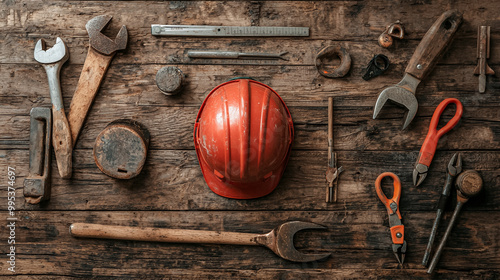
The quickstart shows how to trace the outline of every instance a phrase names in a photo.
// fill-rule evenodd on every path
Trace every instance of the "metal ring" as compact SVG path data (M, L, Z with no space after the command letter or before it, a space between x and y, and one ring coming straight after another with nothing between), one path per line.
M319 73L323 76L329 78L336 78L345 76L349 72L351 64L351 59L349 54L345 48L336 46L327 46L318 53L316 57L316 67ZM340 58L341 64L332 71L327 70L323 63L323 59L327 57L331 57L336 55Z

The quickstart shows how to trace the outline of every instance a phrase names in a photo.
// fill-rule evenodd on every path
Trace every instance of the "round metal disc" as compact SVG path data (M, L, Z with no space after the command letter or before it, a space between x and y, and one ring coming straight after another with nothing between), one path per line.
M121 179L129 179L138 175L141 171L145 162L147 154L147 149L149 142L149 133L140 123L129 120L121 120L110 123L99 135L96 140L93 151L96 164L103 173L111 177Z
M183 73L179 68L171 66L167 66L169 67L164 67L160 69L157 73L156 78L156 83L158 87L163 94L169 95L173 95L178 93L182 88L184 81L185 77Z

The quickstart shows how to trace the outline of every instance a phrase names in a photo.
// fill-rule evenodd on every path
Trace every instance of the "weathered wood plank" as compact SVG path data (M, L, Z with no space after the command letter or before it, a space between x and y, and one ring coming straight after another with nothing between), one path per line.
M91 112L96 110L95 106L100 103L109 106L117 105L182 106L190 106L199 107L208 93L216 86L235 77L249 76L270 86L280 94L288 106L325 106L327 97L332 95L336 97L336 107L354 106L373 107L378 95L385 87L398 83L405 68L399 66L389 69L388 74L367 82L361 79L360 75L353 75L344 79L327 79L319 75L314 66L286 66L278 67L237 65L230 67L222 65L185 65L180 68L188 75L186 88L179 96L168 97L160 93L155 83L155 74L162 67L158 65L112 65L108 71L100 89ZM420 107L430 106L434 107L446 97L455 97L461 100L465 107L483 107L500 106L498 99L493 97L500 87L500 79L493 77L488 79L486 94L477 94L478 78L472 74L473 68L443 65L437 67L431 75L419 85L416 94ZM46 75L40 65L9 65L0 68L0 78L5 81L0 89L0 97L7 104L15 105L34 106L42 103L49 104L48 85ZM68 108L82 68L70 66L62 67L61 84L64 102ZM354 68L355 73L361 73L361 68Z
M41 35L55 32L76 37L86 37L86 32L80 28L93 16L113 11L115 20L111 27L126 24L131 26L131 35L150 33L150 24L155 23L167 24L247 26L252 25L252 16L254 20L253 25L266 26L307 26L311 28L311 37L337 40L345 38L363 38L369 35L381 33L389 23L399 19L405 23L409 38L421 37L440 14L449 9L456 9L463 12L467 22L463 28L471 35L476 35L476 27L487 19L488 23L497 23L496 5L493 1L446 3L438 1L432 2L408 1L401 3L382 1L297 1L277 2L269 1L260 3L258 22L255 22L254 5L249 1L178 1L170 3L147 1L96 1L85 1L68 3L64 1L36 1L25 3L8 2L2 3L3 8L2 21L0 21L0 31L22 32L28 35ZM418 17L412 16L418 13Z
M70 63L82 64L87 53L88 37L84 26L89 19L98 14L109 13L109 7L113 7L115 19L111 23L111 30L117 31L121 23L128 26L130 37L128 50L124 55L118 54L120 63L201 63L186 58L185 53L188 49L220 49L222 45L230 50L265 51L287 50L291 52L291 61L277 64L314 64L314 57L321 47L331 42L345 44L354 56L356 63L367 64L368 58L359 59L360 52L372 55L374 49L389 56L393 63L403 63L408 61L418 42L437 17L447 9L455 8L464 12L465 23L461 27L450 54L446 56L445 63L462 64L477 64L475 55L462 56L465 54L476 54L476 29L489 15L491 28L500 27L500 23L492 13L495 3L459 3L451 7L438 2L428 3L424 5L413 5L406 2L395 5L386 1L302 2L260 3L259 25L280 26L311 26L311 36L307 38L279 38L275 39L245 38L219 38L215 40L203 38L153 37L150 33L151 23L187 24L248 25L254 14L251 2L228 1L223 4L211 1L198 3L194 2L181 2L169 5L161 2L78 2L74 3L33 1L23 4L8 2L2 3L3 19L0 23L0 30L4 31L5 37L0 39L0 62L5 63L33 63L32 54L34 44L39 38L54 39L58 35L66 41L71 53ZM405 24L406 40L395 42L398 48L386 50L377 45L376 41L385 26L400 18ZM499 44L492 44L492 49L490 63L494 64L500 61ZM425 11L417 18L408 15L408 11ZM493 31L492 38L499 38ZM383 11L375 17L374 12ZM135 18L140 13L141 21ZM61 17L63 13L72 17Z
M129 277L146 273L150 275L182 273L178 269L211 270L246 270L251 271L280 269L286 276L302 269L302 275L322 275L327 272L344 271L354 271L354 275L369 271L375 276L386 275L390 271L396 278L414 274L418 277L425 278L425 269L419 264L426 244L434 213L430 212L418 213L413 212L405 213L406 237L410 250L406 255L405 269L399 269L391 250L387 216L381 204L369 211L274 212L271 216L265 211L260 212L238 211L228 216L226 212L212 211L208 212L188 211L153 212L145 211L133 212L31 211L18 212L19 219L16 237L17 263L19 274L47 274L83 276L106 276ZM77 239L70 236L67 228L71 222L84 222L119 225L145 226L259 233L266 232L286 220L303 220L326 225L328 230L298 232L295 239L295 247L306 252L333 252L332 258L307 264L298 264L283 260L264 248L248 246L180 244L167 244L144 242L87 239ZM463 230L452 232L447 246L442 256L438 273L450 273L457 276L457 270L471 278L489 274L485 270L500 263L498 252L500 244L495 234L495 226L487 221L500 218L497 212L485 214L465 210L455 228ZM497 270L489 270L494 275L498 274Z
M287 168L279 186L269 195L263 198L252 200L234 200L221 197L209 190L204 181L194 151L175 151L166 150L150 151L145 167L139 176L130 180L115 180L101 173L94 163L91 150L78 150L74 152L73 172L72 180L60 180L53 160L51 201L42 207L24 204L22 209L87 210L226 210L324 210L370 210L380 204L375 192L373 182L380 173L387 171L395 172L401 178L404 190L401 201L401 211L432 211L436 206L445 181L446 167L453 153L452 151L438 151L431 166L428 176L422 187L414 188L412 181L412 172L418 152L356 152L339 152L339 164L344 167L339 186L339 204L324 203L325 177L327 157L327 151L293 151ZM475 169L481 172L485 183L483 193L469 202L467 207L477 210L499 210L500 191L497 187L500 183L500 153L487 151L477 152L463 151L464 169ZM2 170L6 170L7 163L17 169L17 197L23 204L22 192L23 178L27 176L28 164L28 151L9 150L2 154L5 162L0 163ZM6 204L6 197L0 197L0 202Z
M18 279L128 278L209 279L312 279L351 278L374 279L496 279L500 277L500 240L497 235L499 213L500 185L500 101L497 96L500 85L499 77L488 77L486 94L477 94L478 78L471 74L476 64L477 25L492 25L491 66L497 71L500 59L498 4L494 1L376 1L91 1L3 1L0 5L0 130L0 172L13 165L17 171L16 198L19 219L17 232ZM203 180L192 144L192 128L198 108L212 88L235 76L251 76L273 87L289 105L295 125L296 136L289 164L280 184L272 194L257 200L232 200L220 197L210 191ZM36 106L50 106L45 71L32 59L35 40L46 38L50 46L59 35L70 47L71 59L61 70L64 101L68 108L87 53L88 37L84 25L93 16L111 13L115 17L106 35L114 36L122 23L126 24L130 33L128 50L117 54L105 78L74 153L74 177L70 180L60 180L54 160L52 174L52 200L40 206L26 205L22 196L22 183L28 172L29 109ZM109 224L255 232L266 232L285 220L305 220L327 225L328 231L299 232L295 243L299 250L332 251L334 256L324 261L307 264L295 264L282 260L265 248L234 246L195 245L80 239L69 237L68 227L71 222L88 222ZM419 111L409 130L401 132L402 110L393 106L385 108L379 120L371 120L372 109L378 93L387 86L398 82L415 48L428 28L441 13L450 8L464 11L464 22L449 50L431 74L418 88ZM436 275L429 277L420 263L445 179L446 165L455 151L463 152L465 169L479 170L485 182L484 192L467 203L445 250ZM97 134L111 121L124 116L146 123L152 135L151 149L143 173L134 180L117 181L101 173L94 164L91 149ZM312 35L307 38L157 38L150 35L151 23L262 26L310 26ZM458 97L466 110L460 125L441 139L427 179L420 188L413 187L411 172L434 109L445 97ZM399 269L391 250L387 215L374 190L373 181L383 171L392 171L399 175L403 184L401 207L409 248L404 269ZM339 181L339 204L324 204L326 153L327 96L335 95L335 148L339 154L339 164L346 169ZM349 75L343 79L329 80L319 75L313 65L316 52L327 44L340 44L348 48L353 58L353 66ZM189 49L220 49L262 52L290 51L290 61L254 61L190 60L185 56ZM188 85L181 95L170 99L159 93L154 82L155 73L165 64L178 65L188 76ZM405 24L407 36L392 49L381 49L375 41L386 25L399 19ZM375 53L387 54L393 65L384 75L368 82L361 80L361 71ZM0 263L0 279L12 279L4 261ZM449 219L455 200L454 190L447 209L443 227ZM7 199L0 195L0 212L5 213Z
M334 127L335 149L341 151L363 151L386 150L392 151L419 150L427 133L430 120L435 108L421 106L413 122L406 131L401 131L403 112L399 107L388 105L377 120L372 119L372 107L340 106L334 108L335 122ZM144 123L151 133L150 149L194 149L193 138L193 127L199 107L174 107L128 104L116 104L102 99L98 97L90 112L78 141L76 148L92 149L97 136L111 121L122 118L130 118ZM465 105L465 110L461 123L439 141L438 149L479 150L492 150L498 148L500 141L500 110L496 107L478 107L471 104ZM0 137L0 149L28 149L29 133L29 112L32 106L51 107L49 97L36 99L11 97L5 99L11 104L5 106L0 115L0 121L7 127ZM300 107L290 106L295 132L294 149L320 150L324 152L327 148L327 107ZM449 120L455 110L450 108L442 118ZM322 106L327 106L324 100Z
M237 64L264 65L314 65L317 52L327 45L339 44L345 47L352 56L354 65L366 66L375 53L385 54L393 65L401 64L406 65L420 41L407 39L397 43L397 48L384 49L378 46L376 40L379 34L367 38L372 41L349 41L348 38L339 41L335 40L287 39L273 38L272 40L259 38L222 38L215 40L211 39L186 37L182 38L155 38L151 36L143 35L141 39L129 38L129 42L126 50L117 54L114 64ZM87 55L88 38L65 37L61 35L41 36L26 38L25 34L17 34L7 33L4 38L0 38L0 63L37 63L33 58L34 45L38 39L44 38L50 47L54 42L56 37L61 37L68 47L70 54L69 64L77 64L82 65ZM276 61L271 60L203 59L190 59L187 55L188 50L219 50L272 53L283 51L290 52L285 56L289 61L280 60ZM475 54L477 50L476 38L467 38L459 35L452 43L449 50L439 62L441 64L477 65L477 59ZM488 60L489 64L494 66L500 64L500 45L491 43L491 56Z

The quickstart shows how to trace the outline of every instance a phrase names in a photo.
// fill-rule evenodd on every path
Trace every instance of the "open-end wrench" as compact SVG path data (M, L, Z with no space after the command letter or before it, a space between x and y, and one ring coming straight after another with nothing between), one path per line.
M293 241L295 233L301 230L312 229L325 229L325 227L314 223L298 221L290 221L282 224L277 227L270 232L265 234L258 234L234 232L229 232L198 230L155 228L148 227L144 228L123 226L113 226L96 224L80 223L75 223L70 225L70 235L77 237L95 238L127 240L181 243L229 244L236 245L259 245L266 246L283 259L296 262L307 262L316 261L328 257L332 253L306 254L298 251L294 246Z
M462 14L455 10L451 10L442 14L430 28L424 36L420 43L417 47L406 69L403 79L397 84L384 89L379 95L374 108L373 119L376 119L385 103L389 100L407 109L403 126L403 130L411 123L418 109L418 102L415 96L416 89L421 80L430 73L441 55L445 52L446 48L452 40L462 21Z
M71 134L74 146L84 121L92 103L96 95L102 80L116 51L125 49L127 45L128 35L126 27L122 26L114 41L100 32L108 25L113 16L105 15L94 17L94 18L87 22L86 27L89 37L90 44L88 54L84 64L76 90L70 105L68 115L68 119L71 129Z
M52 113L53 124L52 141L55 153L59 173L62 178L70 178L72 171L72 144L71 131L65 114L59 78L61 66L68 60L69 54L63 41L57 37L56 43L52 48L46 49L45 41L41 38L36 44L34 52L34 57L36 61L42 64L47 74L51 99L53 108Z

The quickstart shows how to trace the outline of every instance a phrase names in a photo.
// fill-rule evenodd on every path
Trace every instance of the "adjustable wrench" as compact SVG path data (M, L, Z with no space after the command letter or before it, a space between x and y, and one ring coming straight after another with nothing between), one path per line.
M103 78L116 51L125 49L127 45L128 34L126 26L122 26L114 40L113 40L100 32L108 25L113 16L105 15L94 17L94 18L87 22L86 27L89 37L90 44L88 54L83 67L74 96L71 102L68 114L68 119L71 129L71 134L74 146L87 114L96 95Z
M54 149L59 173L62 178L70 178L72 171L72 141L70 128L64 111L64 107L61 92L59 77L61 66L69 59L69 54L63 41L57 37L56 43L52 48L46 49L45 41L41 38L36 44L34 54L35 60L42 64L47 74L52 105L53 130L52 135L52 142Z

